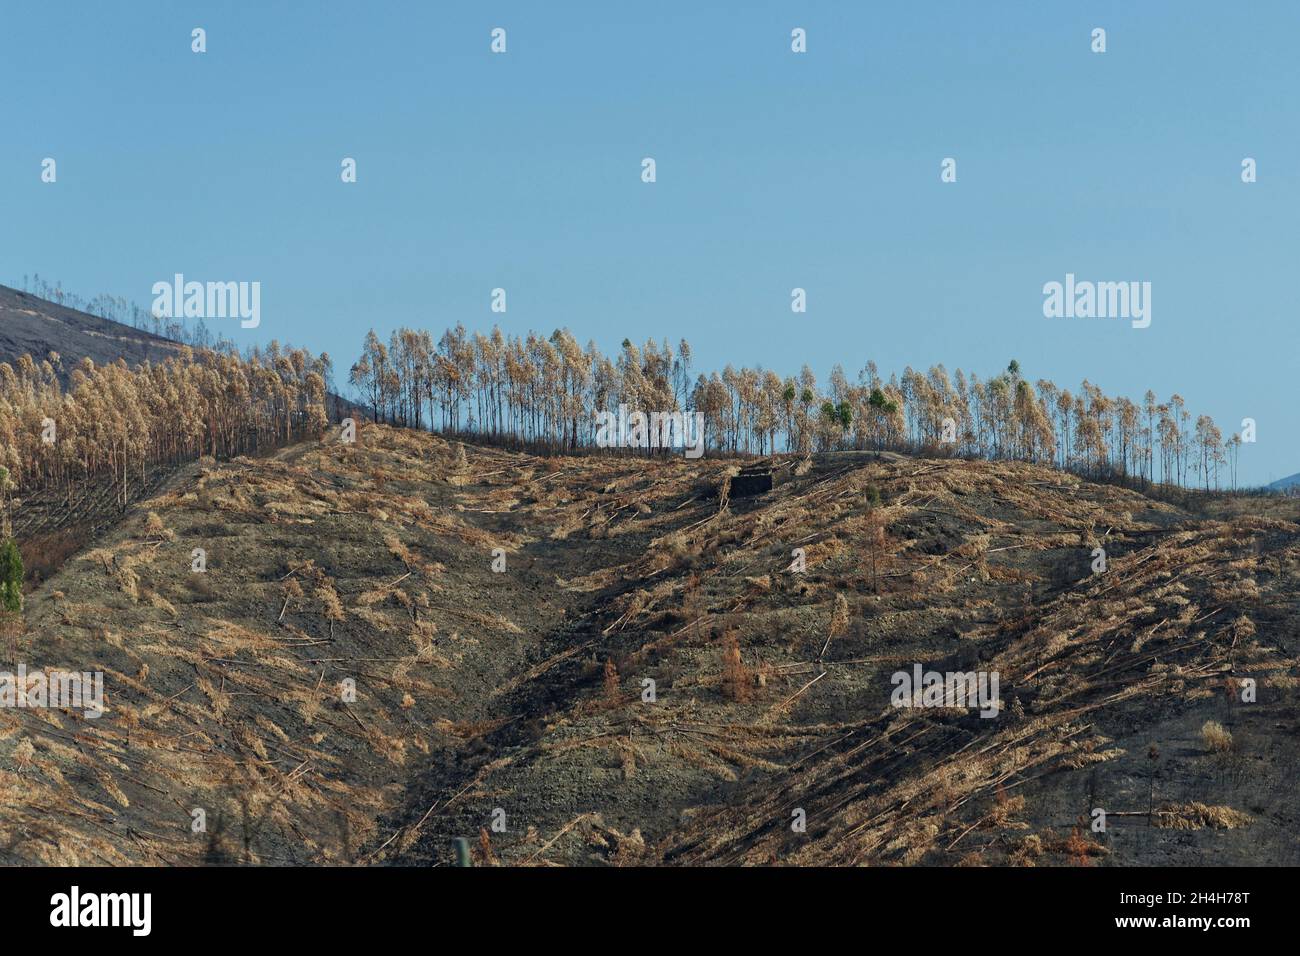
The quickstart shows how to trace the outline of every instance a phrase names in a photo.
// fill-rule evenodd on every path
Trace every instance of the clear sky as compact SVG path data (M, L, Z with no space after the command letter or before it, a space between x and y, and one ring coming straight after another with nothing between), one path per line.
M218 326L239 344L278 339L333 354L343 380L367 329L402 325L549 332L560 325L612 352L624 337L690 339L699 369L758 363L788 375L808 361L822 382L836 361L854 378L869 358L885 373L940 363L990 376L1017 357L1026 375L1075 388L1085 376L1111 394L1182 393L1192 414L1211 413L1227 438L1248 415L1258 421L1258 442L1241 450L1241 479L1259 484L1300 470L1296 408L1295 241L1300 185L1300 4L1167 2L535 2L42 2L0 6L0 282L36 272L86 297L105 291L150 305L152 284L182 271L188 279L262 282L261 327ZM1044 318L1042 286L1070 272L1085 280L1152 282L1152 325L1134 330L1126 320ZM791 288L807 289L808 313L790 313ZM507 54L489 51L492 27L507 29ZM342 157L357 159L358 183L340 182ZM507 289L508 313L489 311L492 288ZM792 28L807 29L807 54L790 52ZM57 183L41 183L42 158L57 159ZM208 53L191 53L192 28L206 29ZM943 158L957 159L957 183L939 181ZM1241 182L1242 158L1257 160L1258 182ZM656 159L657 183L641 182L641 159ZM1107 30L1105 54L1091 52L1092 28Z

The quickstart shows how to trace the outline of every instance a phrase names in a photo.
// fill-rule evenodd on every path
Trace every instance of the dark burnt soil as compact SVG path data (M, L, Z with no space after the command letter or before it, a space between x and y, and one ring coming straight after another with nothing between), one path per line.
M772 491L730 500L718 490L743 462L525 455L459 445L417 433L368 426L353 446L307 442L267 459L208 464L144 502L32 594L18 654L30 666L104 670L110 710L95 722L65 711L0 711L0 858L11 862L449 864L457 837L470 841L476 864L748 864L1091 865L1296 862L1297 636L1300 632L1300 530L1294 509L1234 502L1196 516L1136 493L1027 465L864 455L774 461ZM924 668L998 673L997 717L960 708L895 707L893 674ZM1108 811L1106 832L1090 831L1092 809ZM207 572L191 571L193 548L206 550ZM191 829L193 809L207 811L207 831ZM1109 564L1094 574L1097 547Z
M1224 525L1118 490L1017 466L870 458L851 463L829 456L801 475L780 476L774 493L732 501L720 514L716 497L685 481L643 494L644 513L620 512L617 540L595 535L533 542L524 550L526 568L496 596L502 606L517 607L520 586L553 591L585 573L600 579L570 602L558 627L541 628L524 673L493 694L484 717L490 725L470 746L446 753L409 790L406 809L389 820L401 835L383 856L395 862L450 863L453 838L468 838L480 863L905 862L931 864L1165 864L1294 861L1296 799L1284 783L1294 762L1295 598L1278 590L1295 572L1295 519ZM950 711L900 713L887 707L891 673L917 662L940 670L1002 667L1004 712L996 721ZM728 693L721 648L728 631L739 636L746 688ZM1112 588L1092 568L1096 546L1104 546L1111 570L1169 564ZM864 500L882 493L886 542L873 558ZM1251 674L1263 684L1257 704L1228 703L1223 682ZM1191 805L1229 808L1250 818L1224 829L1188 814ZM535 511L481 516L505 533L537 529ZM1233 737L1230 753L1211 753L1201 735L1209 720L1220 721ZM860 837L880 817L892 817L860 853L845 853L844 832ZM1239 620L1248 613L1277 623L1265 649ZM786 572L791 544L806 544L810 567L800 575ZM1089 802L1111 813L1106 832L1092 834ZM1272 552L1282 574L1251 567L1255 555ZM1184 617L1166 641L1159 629L1173 611ZM810 820L802 835L787 825L796 809ZM613 663L620 685L610 693L605 662ZM835 625L836 595L845 598L843 623ZM643 697L644 680L655 681L656 701Z

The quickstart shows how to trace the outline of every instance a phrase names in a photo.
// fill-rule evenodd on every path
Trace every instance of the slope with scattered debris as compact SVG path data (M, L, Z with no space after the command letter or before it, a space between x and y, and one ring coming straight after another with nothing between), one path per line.
M774 461L772 491L740 498L717 493L744 463L607 457L545 458L453 445L425 434L366 426L355 444L309 443L258 462L209 463L150 502L32 595L18 657L29 667L105 671L109 712L97 720L55 710L0 710L0 860L59 862L450 863L452 837L470 837L478 863L578 864L857 863L1294 863L1297 592L1300 508L1197 517L1134 493L1024 464L866 456ZM999 673L1001 710L992 720L966 710L892 707L892 674L914 667ZM1106 832L1091 832L1094 807L1108 811ZM207 572L191 571L195 547L205 550ZM1243 702L1244 678L1255 681L1256 702ZM1106 571L1093 574L1096 548L1105 549ZM1201 731L1213 719L1229 741Z

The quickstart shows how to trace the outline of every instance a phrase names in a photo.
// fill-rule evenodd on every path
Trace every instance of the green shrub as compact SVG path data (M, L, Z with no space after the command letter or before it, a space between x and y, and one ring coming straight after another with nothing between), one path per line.
M13 539L6 539L0 546L0 608L12 612L22 611L23 602L22 587L24 576L23 562L17 546Z

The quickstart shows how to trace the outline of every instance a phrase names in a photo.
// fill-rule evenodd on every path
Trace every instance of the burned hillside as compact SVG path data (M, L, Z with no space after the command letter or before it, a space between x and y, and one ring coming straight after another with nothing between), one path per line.
M855 454L773 458L770 489L734 496L727 489L750 461L632 457L540 457L462 445L417 432L367 425L349 445L332 436L260 459L196 464L32 594L13 658L34 667L104 671L106 714L9 709L0 712L0 855L22 862L452 863L452 839L468 838L477 864L1061 864L1297 862L1296 798L1288 780L1296 760L1297 514L1261 500L1195 516L1167 503L1030 464ZM895 707L894 674L923 669L997 674L996 717L967 707Z

